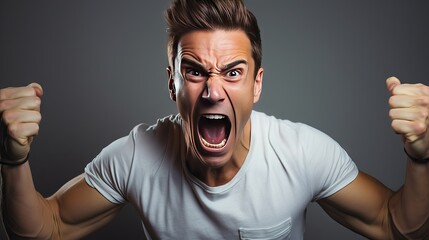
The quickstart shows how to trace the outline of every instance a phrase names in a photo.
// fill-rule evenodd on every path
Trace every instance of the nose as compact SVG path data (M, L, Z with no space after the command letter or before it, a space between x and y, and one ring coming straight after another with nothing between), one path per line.
M209 102L214 103L225 100L224 99L224 90L222 84L222 79L219 77L213 76L209 76L209 77L206 82L206 85L204 91L201 97Z

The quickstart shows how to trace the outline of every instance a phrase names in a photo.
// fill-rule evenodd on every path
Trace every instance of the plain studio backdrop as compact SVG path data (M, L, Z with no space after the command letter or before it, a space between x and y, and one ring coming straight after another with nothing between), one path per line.
M41 130L32 147L31 164L37 189L45 196L51 195L68 180L81 173L86 164L94 158L102 148L114 140L125 135L139 122L154 123L156 119L177 112L175 105L169 98L167 86L166 29L163 13L170 1L112 1L108 0L46 1L10 1L0 2L0 87L25 85L38 81L44 88ZM428 84L429 58L429 7L426 1L351 1L267 1L247 0L246 4L258 18L262 34L264 78L262 99L254 108L277 117L305 123L324 131L340 143L354 160L360 169L374 176L392 189L398 189L403 182L405 161L400 137L392 132L388 115L388 94L384 80L392 74L409 83L422 82ZM307 212L306 239L364 239L330 219L317 204L311 203ZM139 219L131 206L127 206L115 220L85 239L142 239L143 233Z

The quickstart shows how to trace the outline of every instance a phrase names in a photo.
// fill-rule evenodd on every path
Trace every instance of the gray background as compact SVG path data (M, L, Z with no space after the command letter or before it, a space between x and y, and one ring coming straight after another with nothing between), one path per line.
M174 103L169 100L165 68L167 63L165 47L166 37L163 12L170 1L83 1L3 1L0 5L0 87L26 85L34 81L43 85L45 92L42 105L43 120L40 133L33 145L31 165L38 190L45 196L52 194L65 182L83 171L84 166L106 145L115 139L127 134L134 125L141 122L152 123L159 117L176 112ZM395 75L404 81L428 83L429 59L429 5L423 1L315 1L265 1L247 0L248 6L258 18L262 34L264 55L263 62L265 73L262 98L255 108L278 117L307 123L329 134L345 148L361 169L376 177L392 189L397 189L403 181L405 160L400 139L390 129L385 81L388 76ZM363 239L330 219L316 204L310 204L308 212L306 239ZM137 216L129 206L113 222L86 239L141 239L143 235Z

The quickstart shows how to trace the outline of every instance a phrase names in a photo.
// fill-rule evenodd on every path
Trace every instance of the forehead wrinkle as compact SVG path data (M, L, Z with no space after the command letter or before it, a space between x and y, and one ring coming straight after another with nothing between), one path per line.
M245 47L240 43L233 39L240 39L235 37L231 39L225 36L222 32L227 32L228 34L233 33L233 37L237 34L232 31L198 32L189 33L195 35L192 37L188 37L192 35L184 36L179 42L177 52L178 50L177 58L181 58L176 62L180 63L185 58L194 60L200 64L198 65L204 66L204 69L209 72L221 72L231 63L242 59L246 60L248 67L249 61L253 60L251 53L250 42L244 45L250 45ZM202 38L194 36L199 36L199 34L205 34ZM243 41L249 42L246 35ZM206 37L205 33L211 35L211 37Z

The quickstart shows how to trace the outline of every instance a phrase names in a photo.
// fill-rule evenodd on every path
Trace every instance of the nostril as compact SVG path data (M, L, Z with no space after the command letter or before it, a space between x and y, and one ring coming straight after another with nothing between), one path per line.
M225 90L223 86L222 78L218 77L209 77L205 84L201 97L203 99L210 103L214 103L223 101L225 98Z
M210 90L208 86L204 89L203 95L202 93L202 98L205 99L210 99Z

